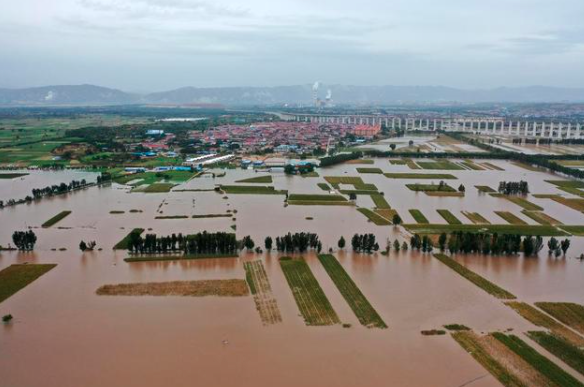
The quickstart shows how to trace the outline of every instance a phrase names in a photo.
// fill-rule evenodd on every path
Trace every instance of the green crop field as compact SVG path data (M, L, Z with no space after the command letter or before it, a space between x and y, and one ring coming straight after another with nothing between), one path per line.
M491 194L492 198L493 197L503 198L514 203L514 204L518 205L522 207L526 210L533 211L543 211L542 207L531 202L521 197L509 195L505 195L496 193Z
M13 264L0 271L0 303L16 293L58 265L54 264Z
M61 212L50 219L43 223L41 227L44 228L48 228L52 226L60 221L69 215L72 212L67 210Z
M327 176L323 178L335 188L339 189L340 184L349 185L353 185L355 190L362 190L377 191L377 187L373 184L364 183L361 177L341 176L342 177L331 176Z
M379 194L370 194L372 201L373 199L374 204L377 209L391 209L391 207L383 195Z
M551 353L560 359L565 363L584 376L584 351L578 348L567 341L560 337L546 332L538 331L531 331L526 334L538 344Z
M454 175L448 174L440 174L436 173L432 174L428 173L384 173L385 177L393 179L427 179L446 180L450 180L448 179L454 180L458 178Z
M479 213L475 212L462 211L462 214L468 218L469 220L475 224L490 224L490 222L485 218L481 215Z
M458 225L462 224L462 222L448 210L446 209L438 209L437 212L445 219L448 224Z
M495 213L510 224L515 225L527 225L527 222L526 222L510 212L504 211L494 211Z
M500 299L515 299L516 297L509 292L503 289L467 268L445 254L434 254L434 257L471 282L488 293Z
M145 231L144 230L143 228L135 228L112 248L115 250L124 250L128 249L128 243L130 240L131 234L141 234Z
M406 187L411 190L417 192L446 192L459 193L455 189L447 184L441 186L438 184L406 184Z
M371 210L366 208L357 208L358 211L364 215L371 221L376 225L380 226L384 226L391 225L391 221Z
M429 222L428 220L423 214L420 210L414 209L410 209L409 211L412 216L417 223L420 224L429 224Z
M246 186L224 185L219 186L225 193L232 194L257 194L257 195L261 194L282 195L286 194L286 191L277 190L272 186Z
M279 261L296 303L305 321L306 325L313 326L333 325L341 322L317 280L314 276L308 265L303 258L294 259L287 257L282 257Z
M520 235L543 236L567 236L569 234L553 226L535 225L513 225L497 224L493 225L463 224L459 225L455 224L404 224L405 228L412 232L420 234L431 234L450 233L455 231L459 231L477 233L492 233ZM576 226L583 228L584 226Z
M558 320L584 335L584 306L575 303L557 302L536 302L535 305Z
M237 180L236 183L256 183L269 184L273 182L272 176L270 175L264 175L260 176L239 180Z
M361 324L367 327L387 328L388 327L346 271L333 255L328 254L326 255L319 255L318 258L336 286L359 320Z
M562 223L546 214L544 212L523 210L522 213L523 214L532 219L538 223L542 225L561 225Z
M418 166L423 169L434 170L464 170L465 168L453 162L446 160L440 160L438 161L417 161Z
M383 171L379 168L374 168L358 167L360 168L356 168L357 172L365 174L383 174Z
M496 190L488 186L484 185L475 185L475 187L479 192L486 193L496 193Z

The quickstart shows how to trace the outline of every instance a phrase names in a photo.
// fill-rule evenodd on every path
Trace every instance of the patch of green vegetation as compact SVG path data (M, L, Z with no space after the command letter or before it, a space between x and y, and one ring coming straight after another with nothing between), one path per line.
M296 259L292 259L288 257L284 257L279 260L280 264L298 307L307 326L317 326L339 324L340 320L312 272L303 258Z
M425 336L446 335L446 331L444 330L430 329L432 330L424 330L420 331L421 334Z
M538 211L534 211L522 210L522 214L523 214L532 219L538 223L542 225L560 225L563 224L550 216L542 212Z
M462 214L468 218L469 220L475 224L490 224L490 222L485 218L481 215L479 213L475 212L462 211Z
M510 212L506 211L494 211L495 213L510 224L515 225L527 225L527 222L524 221L515 215Z
M339 177L333 176L327 176L323 178L335 188L339 189L340 184L353 185L355 190L362 190L377 191L377 187L373 184L366 183L359 177L343 176Z
M455 189L447 184L440 185L438 184L406 184L406 187L413 191L418 192L434 192L438 191L443 192L457 192Z
M318 258L342 295L351 308L362 325L369 327L386 328L388 327L352 279L333 255L328 254L326 255L318 255Z
M314 171L306 173L300 175L301 177L306 178L314 178L319 177L319 176L318 172Z
M113 214L124 214L125 212L126 211L118 210L113 210L108 213Z
M186 215L169 215L167 216L157 216L154 218L160 220L171 219L187 219L190 217Z
M326 191L330 191L331 189L331 187L326 183L317 183L317 185L321 190Z
M543 211L542 207L531 202L525 199L518 196L498 194L499 193L493 193L495 194L491 194L491 196L499 198L503 198L514 203L514 204L518 205L522 207L526 210L533 211Z
M359 167L361 168L356 168L357 172L365 174L383 174L383 171L379 168L371 168Z
M506 305L510 307L527 320L533 324L550 330L553 333L562 337L571 343L579 347L584 347L584 338L574 332L539 310L529 304L522 302L507 302Z
M391 209L391 207L382 194L370 194L372 201L373 199L374 204L377 209Z
M460 264L450 257L444 254L434 254L434 257L471 282L488 293L500 299L515 299L516 297L509 292L503 289L474 272Z
M584 189L584 182L577 180L545 180L545 182L549 183L556 186L564 188L575 188Z
M358 211L364 215L377 226L385 226L393 224L387 219L381 216L375 212L369 209L360 207L361 208L357 208Z
M0 173L0 179L14 179L22 177L29 175L28 173Z
M470 168L468 169L480 171L484 170L484 168L476 164L470 160L465 160L460 162L460 164L464 166Z
M448 324L443 327L450 331L470 331L470 328L464 325L460 324Z
M440 160L436 161L417 161L418 167L419 165L422 169L435 170L464 170L463 167L453 162L446 160Z
M584 335L584 306L575 303L557 302L536 302L535 305L558 320Z
M504 171L504 169L498 166L491 163L485 162L481 164L493 170Z
M417 223L420 224L429 224L429 222L428 220L423 214L420 210L414 209L410 209L409 211L412 216Z
M13 264L0 271L0 303L7 299L58 265L54 264Z
M290 194L288 198L289 201L312 201L321 202L325 201L340 202L346 202L347 200L346 198L340 195L324 194Z
M48 228L52 226L71 214L71 211L65 210L66 211L61 211L61 212L50 219L43 223L41 227L44 228Z
M458 178L454 175L448 174L441 174L419 173L384 173L385 177L393 179L426 179L447 180L449 179L454 180Z
M200 215L193 215L192 217L193 219L210 218L220 218L224 217L227 218L232 216L232 214L204 214Z
M496 193L497 191L490 187L485 185L475 185L475 187L479 192L488 193Z
M138 235L142 234L145 230L142 228L135 228L127 235L112 248L115 250L127 250L128 248L128 244L130 240L131 236L131 234L138 234Z
M270 175L262 175L264 176L260 176L234 181L237 183L252 183L269 184L273 182L272 176Z
M572 225L573 226L561 225L560 224L559 228L575 236L584 236L584 226Z
M580 212L584 212L584 198L565 198L559 195L541 194L535 194L534 197L540 198L551 199L557 202L570 208Z
M189 180L197 173L188 171L166 171L162 172L144 172L121 175L114 177L114 182L121 184L126 184L133 181L139 181L136 183L131 184L133 185L140 184L144 185L148 184L149 185L159 182L174 183L181 183Z
M448 224L459 225L463 223L448 210L446 209L438 209L437 212L445 219Z
M513 387L528 387L515 376L511 373L507 367L503 365L489 354L487 350L481 345L480 340L474 333L461 331L452 334L453 339L468 353L504 386Z
M235 253L231 253L229 254L215 254L177 255L140 255L129 257L124 259L125 262L140 262L163 261L188 260L204 259L225 258L238 258L239 255Z
M565 363L584 376L584 351L576 347L560 337L546 332L538 331L530 331L526 335L545 349L560 359Z
M431 234L450 233L455 231L459 231L477 233L491 233L521 235L542 236L565 236L570 235L565 232L553 226L535 225L492 225L464 224L460 225L440 224L406 224L403 226L411 232L421 234ZM584 226L575 226L580 227L584 230Z
M140 190L139 192L148 193L166 193L171 191L171 190L175 185L176 184L168 183L156 183L150 185L145 188Z
M281 195L285 195L286 191L281 190L277 190L272 186L244 186L224 185L219 186L225 193L232 194L264 194Z
M524 360L553 383L559 386L583 386L583 384L554 363L539 353L518 337L514 335L506 335L500 332L496 332L491 335L498 340Z

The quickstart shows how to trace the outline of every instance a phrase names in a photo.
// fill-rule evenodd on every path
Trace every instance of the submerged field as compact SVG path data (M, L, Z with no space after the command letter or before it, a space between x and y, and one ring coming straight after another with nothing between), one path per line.
M583 382L579 348L580 308L584 303L583 262L577 259L584 247L584 213L560 202L582 198L545 181L562 179L542 172L528 171L503 160L440 160L368 158L367 164L349 163L317 169L317 174L306 178L278 172L212 168L205 174L178 179L135 182L129 177L122 182L43 199L1 210L0 246L13 248L12 232L33 230L39 239L33 252L0 250L0 270L15 264L60 264L56 268L0 303L0 314L15 317L0 329L0 374L4 385L60 387L118 385L120 380L145 387L197 384L224 387L238 384L291 386L320 384L344 387L388 385L420 386L511 385L549 386L550 379L529 364L541 358L521 357L490 333L512 334ZM200 231L234 233L239 241L249 234L255 243L230 257L206 255L192 259L179 253L134 254L127 251L130 239L151 234L160 236L189 235ZM438 235L457 231L544 235L544 247L537 258L516 255L446 254L447 259L436 259ZM92 172L53 172L27 171L28 175L0 181L0 200L28 195L32 189L86 177ZM320 250L278 251L276 239L289 233L306 232L319 234ZM500 181L513 181L520 178L529 182L530 193L519 201L482 192L474 186L497 188ZM406 184L438 186L443 178L457 196L430 196L410 190ZM353 252L352 241L355 234L374 235L380 250ZM547 243L552 235L572 242L566 255L548 254ZM413 233L428 237L435 244L431 254L408 246ZM514 297L537 311L522 307L523 315L504 303ZM147 193L139 189L160 184L173 184L170 191ZM46 229L40 225L66 210L72 213ZM496 213L511 213L527 224L511 224ZM94 250L81 252L80 241L98 243ZM22 364L35 364L35 372L21 372ZM94 364L103 365L98 379L93 376ZM61 376L55 369L70 370ZM281 369L293 370L282 377Z

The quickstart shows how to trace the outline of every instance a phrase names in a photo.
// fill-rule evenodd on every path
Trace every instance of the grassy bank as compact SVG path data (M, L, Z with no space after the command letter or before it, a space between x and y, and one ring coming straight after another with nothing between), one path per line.
M391 207L384 197L384 195L378 194L370 194L372 201L373 199L374 204L377 209L391 209Z
M228 218L233 216L233 214L232 214L226 213L228 214L208 214L192 215L193 220L194 219L213 218Z
M14 179L26 176L29 174L27 173L0 173L0 179Z
M131 237L131 234L136 234L140 235L144 232L144 228L135 228L112 248L115 250L127 250L128 248L128 243Z
M351 308L362 325L367 327L386 328L388 327L352 279L333 255L328 254L326 255L319 255L318 258L342 295Z
M496 190L488 186L484 185L475 185L475 187L479 192L488 193L496 193Z
M150 185L143 189L139 190L139 192L148 193L165 193L170 192L175 185L176 184L168 183L156 183Z
M438 184L406 184L406 187L411 190L417 192L451 192L456 193L457 191L452 187L447 184L445 184L441 186Z
M514 295L491 282L462 265L457 262L453 259L444 254L434 254L434 257L471 282L488 293L500 299L516 299Z
M56 215L42 224L41 228L48 228L54 225L66 217L71 214L71 211L65 210Z
M58 265L54 264L13 264L0 271L0 303L16 293Z
M313 326L331 325L341 323L336 313L309 267L303 258L295 259L284 257L279 260L280 264L298 307L305 321L306 325Z
M376 168L358 167L360 168L356 168L357 172L364 174L383 174L383 172L380 168Z

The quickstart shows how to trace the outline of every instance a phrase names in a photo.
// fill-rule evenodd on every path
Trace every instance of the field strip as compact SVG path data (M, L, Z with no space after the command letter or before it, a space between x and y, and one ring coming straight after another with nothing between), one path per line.
M239 297L249 295L249 290L245 280L237 279L230 279L226 280L210 280L188 281L155 282L147 283L130 283L124 284L104 285L97 289L96 294L110 296L193 296L197 297L210 296L216 296Z
M54 264L13 264L0 271L0 303L16 293L58 265Z
M311 326L322 326L339 324L340 320L312 272L303 258L293 259L288 257L284 257L279 260L280 264L298 307L305 321L306 325Z
M516 297L509 292L503 289L474 272L460 264L450 257L444 254L434 254L434 257L471 282L488 293L500 299L515 299Z
M243 263L246 274L246 278L255 302L257 310L264 325L273 324L282 322L282 318L276 300L273 296L271 286L266 272L262 262L258 260L257 261L247 262Z
M359 320L361 324L369 328L373 327L380 328L386 328L388 327L352 279L333 255L327 254L318 256L319 260L334 283Z
M561 322L584 335L584 306L573 303L551 302L536 302L535 305Z
M562 360L566 364L582 375L584 375L584 350L577 347L560 337L556 335L541 331L532 331L527 332L527 336L553 355Z
M524 302L508 302L505 304L513 309L524 318L533 324L550 330L554 334L560 336L577 347L584 347L584 337L583 337L534 307Z

